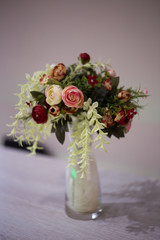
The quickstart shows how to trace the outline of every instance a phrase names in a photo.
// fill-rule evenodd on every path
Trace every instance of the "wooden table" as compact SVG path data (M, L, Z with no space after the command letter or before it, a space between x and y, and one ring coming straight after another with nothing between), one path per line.
M160 181L152 179L137 178L129 175L106 170L99 166L99 171L102 195L102 201L104 204L104 210L100 218L96 220L84 221L74 220L66 216L64 209L64 190L66 161L65 160L39 155L35 157L28 157L25 152L13 150L9 148L0 147L0 240L80 240L90 240L94 239L111 240L160 240Z

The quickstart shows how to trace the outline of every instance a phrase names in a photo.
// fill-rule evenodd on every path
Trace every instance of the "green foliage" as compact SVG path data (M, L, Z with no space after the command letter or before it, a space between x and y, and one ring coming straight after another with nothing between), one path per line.
M52 124L51 133L55 133L56 136L58 141L62 144L64 143L65 139L65 132L68 132L69 131L68 127L68 123L72 121L71 120L69 116L66 116L66 118L61 118L57 120L59 121L56 121L52 120L53 126Z
M119 77L113 77L111 80L111 81L113 85L112 86L112 91L113 89L117 89L117 88L119 84Z
M122 126L117 124L117 125L114 126L109 128L106 128L102 131L106 132L108 137L111 138L113 136L114 136L119 139L120 138L124 137L125 135L125 131L126 133L125 129L126 128Z
M37 103L38 104L42 104L42 106L45 102L45 94L42 93L37 91L32 91L30 92L32 96L35 100Z

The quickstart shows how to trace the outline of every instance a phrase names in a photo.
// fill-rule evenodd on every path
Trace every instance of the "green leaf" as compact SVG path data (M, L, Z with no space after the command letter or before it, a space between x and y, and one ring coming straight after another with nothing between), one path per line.
M124 131L122 127L118 127L120 128L116 128L118 129L114 132L113 133L114 136L118 138L121 138L125 136L124 133Z
M32 91L30 92L32 96L36 101L38 104L42 104L43 106L45 99L45 94L42 93L37 91Z
M125 136L124 131L125 133L125 128L122 126L118 125L116 126L115 126L108 128L103 129L103 131L108 133L108 135L106 136L111 137L112 135L119 139L120 138L124 137Z
M84 74L81 79L82 82L88 82L88 79Z
M113 85L112 84L112 88L117 88L119 84L119 77L114 77L116 78L112 78L111 81Z
M27 115L29 116L24 116L17 119L21 120L27 120L32 117L32 114Z
M32 91L30 92L32 96L32 97L36 99L39 99L46 96L42 93L38 91Z
M68 126L68 122L71 122L72 121L70 117L70 115L69 117L67 114L66 119L61 119L55 124L57 125L52 125L51 132L51 133L55 133L58 141L62 144L64 143L65 137L65 132L69 132Z
M65 132L69 132L68 125L66 120L64 120L63 127Z
M59 122L56 127L55 133L58 141L62 144L64 143L65 137L65 128L63 126L63 124L62 126Z
M62 86L62 83L54 79L52 83L53 84L59 85Z
M69 79L69 76L65 76L67 77L63 80L62 81L62 85L64 89L65 85Z
M56 131L56 129L52 123L51 133L55 133Z

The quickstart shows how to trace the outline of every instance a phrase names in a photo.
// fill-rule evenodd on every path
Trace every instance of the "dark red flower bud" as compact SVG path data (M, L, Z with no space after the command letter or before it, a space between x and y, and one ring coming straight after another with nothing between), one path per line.
M90 57L89 54L85 53L81 53L79 57L80 60L82 64L85 64L89 62L90 61Z
M32 117L37 124L42 124L46 122L47 120L47 116L45 108L41 105L35 105L37 106L33 107L32 112Z

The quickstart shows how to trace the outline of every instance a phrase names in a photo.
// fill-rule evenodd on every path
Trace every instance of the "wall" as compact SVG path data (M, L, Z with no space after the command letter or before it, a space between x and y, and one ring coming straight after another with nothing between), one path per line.
M148 89L151 96L143 102L146 106L134 122L133 127L127 137L122 140L111 139L108 155L100 154L101 158L112 158L114 161L107 161L108 166L122 166L134 171L146 168L145 173L152 175L158 175L160 168L160 152L158 143L160 135L160 125L159 96L160 82L159 78L160 60L160 50L159 46L160 38L160 1L152 0L141 0L137 1L125 0L95 0L91 1L83 0L79 1L73 0L63 1L43 1L1 0L0 17L0 30L1 40L0 49L1 55L0 63L1 80L0 109L1 113L0 136L2 139L8 131L6 124L11 122L8 116L16 114L14 106L17 102L17 97L12 95L20 90L17 85L25 83L25 73L33 74L33 72L44 68L46 64L62 62L66 65L73 63L81 52L87 52L92 56L92 61L96 61L99 58L103 61L110 59L111 64L121 78L121 85L137 87L141 86ZM51 149L54 145L54 153L58 156L65 157L67 153L66 149L68 144L68 140L64 145L63 150L56 140L54 135L45 142Z

